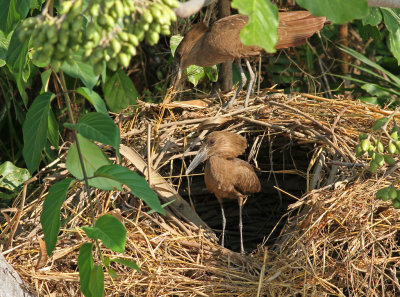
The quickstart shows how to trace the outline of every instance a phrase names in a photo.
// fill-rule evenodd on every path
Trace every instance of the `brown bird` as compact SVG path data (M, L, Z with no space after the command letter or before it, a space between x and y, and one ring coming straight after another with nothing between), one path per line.
M248 17L243 15L233 15L221 19L215 22L210 29L202 22L194 25L190 31L188 31L176 50L174 58L175 68L176 73L175 85L177 85L181 79L186 68L191 65L195 65L204 67L211 66L230 60L238 60L238 64L241 76L241 83L232 99L228 102L228 108L232 107L234 100L242 88L246 83L247 80L242 68L240 59L244 57L250 74L250 80L245 102L245 107L247 107L249 98L255 78L254 72L246 58L259 55L263 51L260 47L243 45L240 40L240 31L248 22ZM274 49L281 49L301 45L316 32L322 29L326 21L326 17L316 17L307 11L295 11L291 12L279 12L278 41Z
M244 153L248 143L244 137L234 133L225 131L217 131L209 134L200 150L187 169L185 174L188 174L203 161L207 160L205 167L204 178L207 189L216 196L220 204L222 216L222 247L224 244L226 221L222 199L226 198L231 199L238 199L239 207L239 227L240 235L241 253L244 254L242 227L242 210L247 194L258 192L261 190L260 182L251 165L243 160L235 158Z

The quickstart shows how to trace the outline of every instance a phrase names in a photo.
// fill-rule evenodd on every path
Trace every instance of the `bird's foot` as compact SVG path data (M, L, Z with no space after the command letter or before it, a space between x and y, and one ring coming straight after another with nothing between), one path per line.
M232 109L233 106L233 102L229 102L225 104L222 109L225 111L227 111L231 109Z

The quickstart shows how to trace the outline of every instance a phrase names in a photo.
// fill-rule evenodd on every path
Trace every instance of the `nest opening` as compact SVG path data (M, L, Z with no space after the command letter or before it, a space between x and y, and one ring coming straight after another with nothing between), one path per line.
M248 141L248 147L245 153L240 158L249 162L256 167L256 172L262 185L261 192L249 195L243 209L243 239L246 252L254 251L261 245L270 245L274 243L287 220L286 214L288 205L293 203L305 193L307 188L306 181L306 173L314 147L314 143L306 143L291 139L288 135L282 133L273 136L258 132L245 134ZM222 217L219 203L215 196L206 189L203 173L205 165L197 167L193 176L180 187L180 195L191 204L199 215L217 235L221 240L222 226ZM224 199L223 203L226 217L225 247L237 252L240 252L239 221L239 207L236 199Z

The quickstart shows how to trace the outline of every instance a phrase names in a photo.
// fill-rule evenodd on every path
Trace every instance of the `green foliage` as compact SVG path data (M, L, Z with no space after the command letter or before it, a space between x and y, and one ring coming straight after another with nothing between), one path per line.
M64 126L70 129L75 130L83 136L89 139L110 145L115 148L118 155L119 153L120 137L120 133L119 129L108 115L101 113L96 112L92 112L84 115L82 117L76 124L65 123Z
M51 93L43 93L36 98L29 110L26 116L26 119L23 126L24 146L23 152L24 158L28 168L31 173L35 171L38 167L40 163L41 157L41 153L46 143L47 134L48 126L48 120L50 108L50 101L55 95Z
M8 190L13 191L17 190L23 183L31 177L29 172L28 170L24 168L20 168L16 167L13 163L7 161L0 165L0 188L3 188Z
M22 42L18 39L18 35L21 29L21 26L19 26L12 35L8 48L6 56L6 61L7 65L11 72L15 77L18 89L21 96L26 107L28 104L28 97L25 91L26 83L28 78L30 74L30 68L28 62L28 55L29 41Z
M78 258L78 263L80 282L81 290L83 294L87 297L93 296L92 295L89 286L91 272L94 266L92 251L93 249L93 244L91 243L85 243L81 246Z
M96 171L94 175L99 177L103 177L111 179L122 183L128 186L133 194L141 199L153 209L160 213L165 215L165 211L163 209L157 196L151 189L148 185L144 178L129 169L117 164L107 165L103 166Z
M5 35L1 30L0 32L0 67L3 67L6 63L6 58L7 50L9 46L9 43L11 38L11 34Z
M275 52L274 46L278 40L277 32L278 24L278 8L268 0L234 0L232 3L232 7L238 9L241 14L249 15L249 23L241 30L240 35L241 41L246 45L256 45L261 47L267 52L271 53Z
M388 119L386 117L382 117L384 118L381 118L375 121L372 128L373 128L374 131L380 130L386 123Z
M91 90L94 87L98 80L100 72L97 76L94 72L92 65L84 61L83 56L83 50L81 49L75 53L71 54L71 61L62 63L61 70L70 76L75 78L79 78L87 88Z
M7 34L11 32L18 23L18 22L26 17L30 8L30 0L0 0L0 30Z
M66 198L67 191L75 182L75 180L71 178L67 178L54 184L50 187L49 192L47 196L43 205L43 210L41 216L41 222L45 239L47 252L50 257L56 245L58 235L60 227L60 213L62 205Z
M86 98L93 106L97 112L104 114L108 116L108 112L105 104L103 99L101 98L99 94L94 91L89 89L85 87L81 87L76 90L76 92Z
M134 269L140 272L141 271L139 266L136 263L136 262L125 259L111 259L112 262L118 263L130 268Z
M102 85L105 98L108 106L112 112L118 112L127 107L131 105L135 105L139 96L137 91L134 85L129 77L125 73L125 72L120 69L114 73L110 76L108 76L106 82Z
M91 294L88 296L98 297L100 297L104 296L104 273L102 267L99 265L95 265L92 269L90 273L89 288L89 290Z
M113 180L107 179L100 177L94 177L94 173L95 173L97 169L105 165L110 165L111 163L107 157L99 147L90 141L79 134L77 134L77 140L79 141L82 158L83 163L81 164L77 147L75 142L71 147L68 153L66 160L66 166L70 173L76 178L80 180L83 180L82 164L85 168L86 174L89 179L88 182L89 185L103 190L110 190L117 189L122 190L121 183L117 182Z
M116 252L124 252L126 240L126 230L122 223L118 219L111 215L104 215L97 219L95 223L94 227L83 227L84 230L88 237L92 239L100 239L105 246L110 249Z
M361 88L373 96L363 100L373 103L385 105L389 101L393 101L392 95L400 96L400 79L395 75L378 64L369 59L365 56L348 47L340 46L339 48L343 51L354 57L361 62L367 65L369 67L365 67L353 64L350 65L360 70L365 75L356 75L348 76L334 75L351 81L361 86Z
M394 114L393 112L390 116L381 118L375 121L372 127L373 133L367 134L363 133L359 135L359 142L355 149L357 157L363 157L367 152L369 159L369 170L371 173L375 173L382 167L386 165L389 166L394 166L396 162L393 156L398 156L400 149L400 143L399 139L400 135L400 131L395 123L390 133L387 131L387 127L390 122L393 121ZM375 197L384 201L391 200L394 208L399 209L400 207L400 191L392 185L378 190ZM390 139L386 146L381 142L382 134L390 135Z
M297 4L306 9L310 11L313 15L318 16L325 16L334 23L341 24L348 22L355 19L361 19L368 15L369 11L368 4L367 0L354 0L350 1L344 0L296 0Z

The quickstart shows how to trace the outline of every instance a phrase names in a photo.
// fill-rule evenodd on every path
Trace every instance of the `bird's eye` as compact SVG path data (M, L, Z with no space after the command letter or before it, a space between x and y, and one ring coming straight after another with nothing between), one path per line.
M210 144L208 145L212 145L211 146L215 144L215 139L210 139L208 143Z

